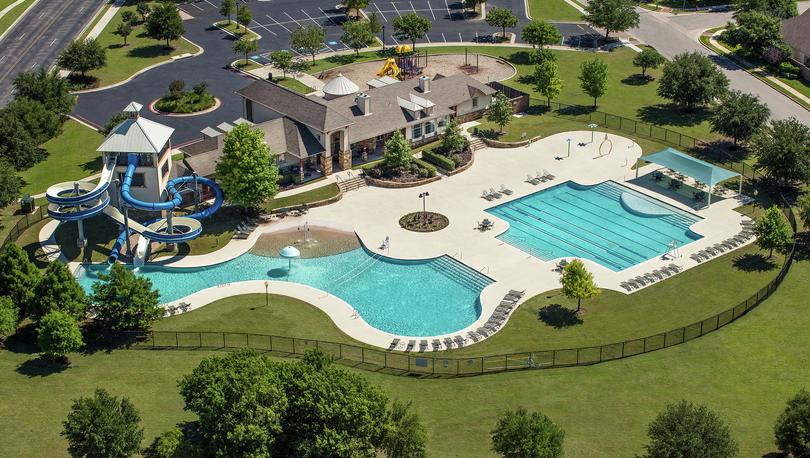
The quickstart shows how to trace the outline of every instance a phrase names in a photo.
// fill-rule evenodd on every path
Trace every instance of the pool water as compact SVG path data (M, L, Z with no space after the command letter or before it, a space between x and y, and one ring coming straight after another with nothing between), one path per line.
M422 337L453 333L473 323L481 313L479 298L481 291L493 280L447 256L428 260L408 261L385 258L361 248L330 256L292 260L292 268L288 270L288 260L248 253L226 262L205 268L172 268L148 265L140 268L138 274L150 279L160 292L162 302L173 301L203 289L226 283L249 280L271 280L296 282L326 291L340 298L356 309L368 324L383 331L404 336ZM88 291L99 273L107 269L106 265L89 265L79 271L79 282Z
M700 218L615 182L609 181L586 187L570 181L488 209L489 213L510 223L509 229L498 238L543 260L562 258L587 258L615 271L620 271L667 252L673 240L681 247L703 237L689 229Z

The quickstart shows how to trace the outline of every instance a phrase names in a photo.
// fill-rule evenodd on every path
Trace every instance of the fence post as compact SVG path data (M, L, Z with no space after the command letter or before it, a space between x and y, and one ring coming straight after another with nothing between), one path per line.
M201 348L202 346L201 335L203 334L200 332L198 332L198 341L199 343L198 348Z
M223 332L221 333L222 343L222 348L227 348L225 336L225 333Z
M173 333L175 334L175 347L179 347L178 333L177 332Z

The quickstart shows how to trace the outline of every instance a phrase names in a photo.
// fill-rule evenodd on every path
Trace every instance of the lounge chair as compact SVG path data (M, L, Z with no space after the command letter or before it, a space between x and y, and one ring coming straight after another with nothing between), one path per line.
M476 343L479 341L481 336L475 332L471 331L467 334L473 342ZM458 338L456 341L458 342ZM461 336L456 336L459 337Z
M633 278L627 280L627 284L633 289L637 289L641 287L642 285Z
M424 339L420 341L419 346L419 352L425 352L427 349L428 345L428 341Z
M638 276L633 279L642 286L646 286L649 281L649 280L642 276Z
M521 291L515 290L510 290L507 294L506 296L521 298L525 295L525 290Z
M657 277L650 272L647 273L642 276L650 283L653 283L657 281L658 279Z
M627 291L631 291L632 289L628 283L628 282L625 281L620 283L620 286Z
M482 193L482 198L488 201L492 201L493 200L493 196L492 196L485 190L483 190Z
M679 266L673 263L672 263L668 265L669 270L673 270L677 273L681 272L682 270L683 269Z
M431 343L433 351L439 351L441 348L441 341L438 339L433 339Z
M414 340L409 340L407 346L405 350L407 352L412 352L416 344L416 341Z
M493 332L488 329L484 327L479 327L475 332L484 337L487 337Z
M546 179L551 180L555 179L556 177L552 173L545 169L543 169L543 175Z
M541 172L536 172L536 176L535 174L536 179L540 181L540 182L544 182L548 181L548 177L547 179Z
M497 199L498 199L503 196L493 188L490 188L489 191L491 196L492 196Z
M527 174L527 177L526 182L527 182L533 185L536 185L540 183L540 179L539 181L536 177L534 177L529 174Z
M506 195L512 195L513 193L510 189L506 188L504 184L501 184L500 187L500 192Z
M393 350L399 345L400 339L398 338L394 338L388 348L389 352L391 350Z
M449 337L445 337L443 340L444 345L447 350L451 349L453 344L453 340Z
M466 343L467 339L460 335L456 335L453 339L453 341L456 345L457 348L462 348Z

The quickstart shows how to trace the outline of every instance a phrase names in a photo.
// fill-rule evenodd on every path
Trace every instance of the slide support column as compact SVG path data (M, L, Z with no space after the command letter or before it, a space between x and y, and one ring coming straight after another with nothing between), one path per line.
M128 208L125 204L124 206L124 221L125 229L124 227L125 233L125 241L126 245L127 255L131 257L132 253L129 234L130 235L129 227Z

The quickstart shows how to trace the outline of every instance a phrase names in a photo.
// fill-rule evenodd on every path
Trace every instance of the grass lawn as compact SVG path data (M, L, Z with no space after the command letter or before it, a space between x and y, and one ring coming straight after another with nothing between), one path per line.
M583 21L582 14L576 9L563 0L529 0L528 4L530 16L536 20L574 22Z
M183 39L177 40L171 43L172 48L167 49L165 41L161 41L150 38L145 34L144 26L140 24L136 25L127 40L127 45L123 46L123 39L113 33L122 21L121 16L122 12L127 10L135 11L135 4L128 4L120 9L104 29L97 39L100 45L107 50L107 65L103 68L87 74L96 78L100 87L122 81L130 77L138 71L154 64L168 60L172 56L188 53L194 53L198 52L198 47Z
M232 19L229 23L226 19L222 21L216 23L217 27L218 27L240 38L246 38L251 40L255 40L259 38L259 37L256 33L249 29L244 28Z
M316 90L299 81L293 78L274 78L273 81L281 86L285 87L292 90L303 94L307 94L311 93Z
M788 85L802 94L807 97L810 97L810 83L802 79L793 79L781 77L778 77L779 80Z
M0 18L0 34L4 33L14 22L19 17L31 6L34 0L25 0L25 1L13 8ZM17 0L0 0L0 10L4 9L16 1Z
M340 192L337 184L333 183L300 193L284 197L274 198L263 205L263 208L268 211L279 208L289 207L321 201L335 196Z
M61 134L42 145L50 153L46 159L27 170L20 173L25 185L22 191L25 194L36 194L44 192L49 186L60 182L81 179L100 171L101 165L101 156L96 150L104 138L101 134L73 120L68 120L63 125Z
M600 365L587 367L507 373L459 379L416 379L364 372L360 373L383 388L390 397L411 401L428 429L428 452L430 456L493 456L489 448L489 434L500 412L521 406L542 411L565 429L566 456L633 456L643 453L647 425L666 403L685 399L710 405L729 424L734 438L739 442L741 456L759 456L775 451L772 426L787 399L810 380L810 366L807 361L810 291L805 286L810 280L810 261L798 261L780 289L762 305L737 322L703 338L665 350ZM128 396L139 410L145 430L145 445L161 432L193 416L183 410L176 383L182 375L190 372L202 358L220 352L124 350L71 355L72 366L64 371L39 360L33 347L14 340L0 354L0 382L4 396L15 401L0 404L0 428L6 433L0 447L3 456L65 456L65 440L58 435L73 398L91 395L95 387L104 387L117 396ZM301 322L309 322L313 317L301 307L275 299L270 308L302 314ZM195 318L193 313L185 317L189 327L214 325ZM267 316L282 319L271 310ZM244 307L234 304L234 314Z
M244 71L248 72L262 67L263 66L249 59L246 64L244 59L240 59L234 62L235 67Z

